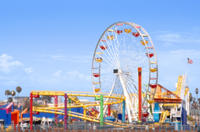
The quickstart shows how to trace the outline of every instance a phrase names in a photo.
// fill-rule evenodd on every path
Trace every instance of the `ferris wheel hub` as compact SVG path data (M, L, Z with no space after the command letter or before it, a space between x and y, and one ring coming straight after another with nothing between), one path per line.
M118 69L113 69L113 73L116 74L118 73Z

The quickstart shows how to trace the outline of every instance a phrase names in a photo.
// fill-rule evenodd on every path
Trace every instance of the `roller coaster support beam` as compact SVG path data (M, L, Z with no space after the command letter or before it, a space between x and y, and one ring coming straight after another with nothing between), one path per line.
M68 100L69 106L71 106L71 99L69 97ZM70 122L71 122L71 116L68 117ZM69 108L69 112L71 112L71 108Z
M58 96L54 96L54 106L57 107L58 107ZM55 120L56 126L58 123L58 116L59 115L55 114Z
M109 103L108 108L108 116L112 115L111 114L111 105Z
M67 93L65 93L64 98L65 98L64 103L64 108L65 106L64 111L64 127L66 131L67 129L67 120L68 116L67 113L68 115L67 110L67 105L68 97Z
M104 111L103 102L104 102L103 95L100 95L100 126L103 126L104 124L103 109Z
M86 117L86 113L87 111L86 107L83 107L83 116ZM83 121L86 122L86 120Z
M142 68L140 67L138 67L138 102L139 100L138 105L138 120L141 121L142 115Z
M30 94L30 130L34 129L33 128L33 96L31 92Z
M125 100L123 100L123 106L122 117L122 121L124 124L125 120Z

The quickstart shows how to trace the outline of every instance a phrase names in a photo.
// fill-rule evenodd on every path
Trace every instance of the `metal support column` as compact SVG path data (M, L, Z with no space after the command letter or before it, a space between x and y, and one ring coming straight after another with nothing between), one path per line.
M103 108L104 104L103 106L104 99L103 101L103 95L100 95L100 126L103 126L104 124L104 119L103 112Z
M124 124L125 120L125 101L124 99L123 104L122 117L122 121Z
M67 93L65 93L64 98L65 98L64 103L64 113L65 111L64 120L64 127L66 131L67 128L67 117L68 119L67 110L67 104L68 98Z
M58 107L58 96L54 96L54 106L57 107ZM55 120L56 126L58 123L58 116L59 115L55 114ZM56 111L57 113L57 110Z
M70 107L71 105L71 100L72 99L68 98L68 103ZM71 121L71 116L68 116L69 120L70 123ZM69 108L69 112L71 112L71 108Z
M109 103L108 108L108 116L112 115L111 114L111 105Z
M31 92L30 95L30 130L33 130L33 96Z
M84 106L83 109L83 116L86 117L87 110ZM86 122L86 120L83 121Z
M141 121L142 117L142 68L140 67L138 67L138 102L139 100L138 105L138 120Z

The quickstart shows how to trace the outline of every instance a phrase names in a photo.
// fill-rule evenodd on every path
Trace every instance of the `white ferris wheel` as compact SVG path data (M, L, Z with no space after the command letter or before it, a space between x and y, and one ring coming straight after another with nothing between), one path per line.
M153 43L149 34L140 25L130 22L118 22L111 25L104 31L99 40L94 51L92 63L92 83L94 94L107 93L110 95L122 96L126 96L126 112L128 115L128 119L130 123L134 120L137 120L138 114L138 67L142 67L142 110L144 111L147 104L147 99L150 100L153 98L157 86L158 76L158 68L156 54Z

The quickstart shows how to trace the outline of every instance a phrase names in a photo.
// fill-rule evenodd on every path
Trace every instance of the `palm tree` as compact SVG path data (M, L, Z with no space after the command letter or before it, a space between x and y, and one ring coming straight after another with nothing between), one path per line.
M11 94L10 90L5 90L5 94L6 96L11 95Z
M12 97L13 96L17 95L16 94L16 93L13 89L11 92Z
M195 92L197 96L197 100L198 98L198 88L197 89L196 87Z
M198 116L199 116L198 113L198 102L197 104L198 100L198 93L199 91L197 87L195 90L196 96L197 94L196 103L196 111L197 109L196 113L197 119L198 117L197 121L199 119Z
M13 101L12 97L9 97L8 100L9 104L10 103Z
M10 96L11 94L10 90L5 90L5 94L8 98L9 94ZM9 103L9 98L8 101Z
M193 100L192 93L190 93L189 96L189 101L192 102Z
M18 94L22 91L22 88L19 86L18 87L17 85L16 90ZM16 99L17 103L18 106L18 99Z
M18 94L22 91L22 88L19 86L18 87L17 85L16 90Z
M198 103L200 107L200 98L198 98Z

